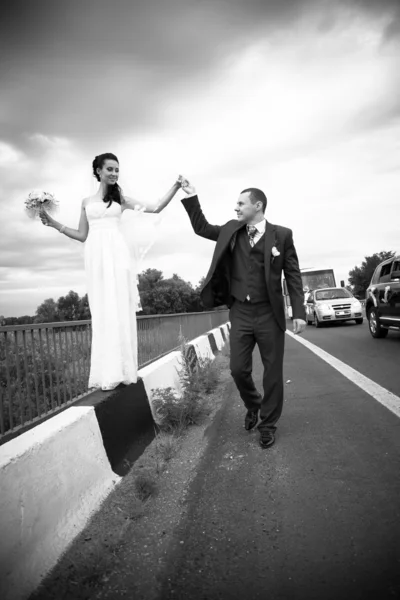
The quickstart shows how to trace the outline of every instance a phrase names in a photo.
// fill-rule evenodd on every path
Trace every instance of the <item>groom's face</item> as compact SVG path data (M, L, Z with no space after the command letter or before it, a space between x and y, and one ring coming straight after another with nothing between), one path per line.
M249 192L240 194L238 199L235 210L239 221L245 223L249 223L255 216L258 210L258 203L252 203L251 201Z

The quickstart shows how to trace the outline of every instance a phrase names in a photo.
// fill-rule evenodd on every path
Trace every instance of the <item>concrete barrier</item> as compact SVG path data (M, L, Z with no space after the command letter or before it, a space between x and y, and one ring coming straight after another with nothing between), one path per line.
M182 393L179 373L181 366L181 352L173 352L138 371L139 383L109 392L94 391L74 405L0 447L0 600L25 600L32 593L79 533L100 504L120 480L124 472L119 469L129 451L129 438L138 434L138 427L148 425L153 429L154 412L151 399L154 389L172 387L178 396ZM214 359L216 351L221 349L229 336L228 323L189 342L197 360Z
M106 455L100 430L93 406L68 409L0 447L0 478L1 484L0 507L0 597L4 600L17 600L27 598L54 565L74 538L82 529L91 515L120 479L111 469Z
M196 338L189 343L194 349L196 353L197 358L201 361L207 359L212 360L216 357L212 350L209 335L205 334Z
M213 330L212 329L212 334L214 338L218 351L221 351L225 343L221 332L221 328L220 327Z
M221 326L220 327L221 330L224 331L227 338L227 339L229 338L230 330L230 323L227 323Z

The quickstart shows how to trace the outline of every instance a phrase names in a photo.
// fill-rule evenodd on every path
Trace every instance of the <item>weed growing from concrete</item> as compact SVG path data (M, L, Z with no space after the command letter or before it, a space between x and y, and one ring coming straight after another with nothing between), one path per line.
M210 408L207 397L217 386L219 379L218 370L213 361L209 360L202 361L193 366L186 351L182 351L182 365L179 375L183 394L179 395L172 387L152 389L152 402L156 415L158 424L162 432L174 433L179 436L191 425L199 424L209 412Z
M158 424L162 432L173 434L179 437L191 425L196 425L201 422L205 415L209 414L209 407L201 388L201 383L197 374L196 376L183 382L183 392L180 397L173 388L159 388L152 390L152 401Z
M186 422L187 418L186 411L186 406L182 399L178 396L174 388L170 387L165 388L160 388L152 389L152 400L153 410L155 411L156 421L161 431L172 434L172 433L176 433L180 434L187 425Z
M199 364L197 368L194 373L194 377L197 378L198 383L198 387L207 395L212 393L216 388L218 384L219 380L219 372L217 367L215 361L208 359L203 359Z
M141 500L144 501L148 500L150 497L155 495L157 491L157 483L156 479L153 474L150 470L144 470L135 477L134 482L136 496Z
M162 461L167 462L173 458L176 454L179 448L180 444L179 437L175 433L171 434L163 432L160 432L156 438L156 452L158 456Z
M190 352L185 340L181 340L181 367L179 375L182 391L180 396L173 387L152 389L152 403L157 417L157 421L161 431L182 435L187 427L200 423L209 412L210 408L206 398L217 386L219 378L218 369L212 360L208 359L201 361L193 361L193 356Z

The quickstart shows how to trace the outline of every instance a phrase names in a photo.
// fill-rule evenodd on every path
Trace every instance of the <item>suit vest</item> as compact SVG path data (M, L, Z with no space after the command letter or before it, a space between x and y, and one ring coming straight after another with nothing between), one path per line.
M246 228L244 226L237 234L235 246L232 253L231 286L231 295L243 302L249 295L251 302L269 302L269 296L265 277L264 258L265 234L261 237L255 245L251 247Z

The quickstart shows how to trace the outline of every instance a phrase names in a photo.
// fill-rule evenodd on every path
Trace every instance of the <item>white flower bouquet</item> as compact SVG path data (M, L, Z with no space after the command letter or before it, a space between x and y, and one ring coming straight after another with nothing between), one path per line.
M55 212L58 207L58 201L53 194L47 192L35 190L30 192L27 199L24 201L25 206L25 210L30 219L38 218L40 214L42 208L50 214Z

